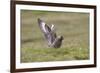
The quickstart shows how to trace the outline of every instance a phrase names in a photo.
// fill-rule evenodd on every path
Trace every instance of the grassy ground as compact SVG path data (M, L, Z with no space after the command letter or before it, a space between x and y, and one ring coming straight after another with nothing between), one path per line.
M36 62L53 61L76 60L82 60L89 59L89 14L87 13L79 13L65 12L67 13L62 12L58 12L36 11L22 10L21 13L21 62ZM56 29L57 35L62 35L64 38L63 43L61 47L61 48L56 49L54 48L50 48L47 46L47 42L44 38L44 36L40 30L40 29L37 22L37 18L42 18L43 20L49 24L54 24Z

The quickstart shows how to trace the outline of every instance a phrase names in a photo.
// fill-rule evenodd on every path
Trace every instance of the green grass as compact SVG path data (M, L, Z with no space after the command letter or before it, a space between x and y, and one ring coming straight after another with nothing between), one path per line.
M50 48L46 49L48 48L37 49L29 48L31 49L24 48L24 50L22 54L22 56L25 56L23 57L22 58L23 62L34 62L38 61L36 62L50 61L57 61L72 60L83 60L84 58L84 60L88 58L87 53L86 55L86 51L89 51L87 49L83 49L75 48L77 49L73 48L60 48L56 49L54 48Z
M87 13L83 13L65 12L57 12L39 11L25 10L21 10L21 62L38 62L53 61L76 60L84 60L89 59L89 14ZM47 42L44 37L43 33L41 32L37 22L37 18L42 18L43 20L49 24L54 24L56 29L57 35L62 35L64 38L63 43L61 47L61 48L54 49L56 48L50 48L47 46Z

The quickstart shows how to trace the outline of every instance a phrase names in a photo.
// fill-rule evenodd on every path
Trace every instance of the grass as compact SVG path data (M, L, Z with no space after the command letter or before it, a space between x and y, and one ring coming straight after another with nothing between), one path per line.
M77 49L73 48L60 48L56 49L52 48L49 49L45 48L41 49L37 49L29 48L31 49L24 48L24 50L22 54L23 55L25 56L23 57L22 58L23 62L36 62L37 60L37 62L52 61L57 61L72 60L84 60L88 58L87 53L86 55L86 51L89 51L87 49L83 49L75 48Z
M38 62L53 61L76 60L84 60L89 59L89 14L87 13L82 13L66 12L57 12L41 11L23 10L21 10L21 62ZM44 36L40 30L37 22L37 18L41 18L46 22L49 24L54 24L56 29L57 35L62 35L64 38L63 43L61 47L62 48L56 48L58 49L53 48L49 48L47 45L47 41L45 40Z

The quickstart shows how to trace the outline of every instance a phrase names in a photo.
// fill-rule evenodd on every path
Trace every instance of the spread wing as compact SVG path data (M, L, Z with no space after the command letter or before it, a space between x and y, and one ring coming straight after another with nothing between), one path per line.
M48 42L49 47L52 43L53 43L56 38L56 33L43 21L39 18L38 21L39 26L41 30L44 34L45 37Z
M51 30L49 26L45 24L47 23L44 22L40 19L38 19L38 23L40 28L44 34L51 32Z

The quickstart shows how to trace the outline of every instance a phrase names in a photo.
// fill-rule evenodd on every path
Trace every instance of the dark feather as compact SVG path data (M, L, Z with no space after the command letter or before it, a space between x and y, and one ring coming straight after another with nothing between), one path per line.
M39 18L38 21L39 26L41 30L44 34L45 37L48 42L48 44L50 47L59 48L61 45L62 41L62 37L58 38L57 37L56 33L53 31L55 30L53 30L43 21Z

